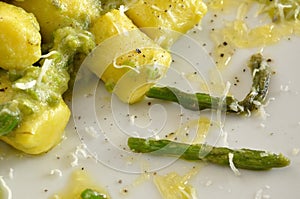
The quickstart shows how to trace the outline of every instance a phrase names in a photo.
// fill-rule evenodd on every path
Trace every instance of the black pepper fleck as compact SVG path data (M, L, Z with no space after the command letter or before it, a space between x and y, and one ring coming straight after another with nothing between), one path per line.
M136 51L139 55L141 52L141 50L137 48Z

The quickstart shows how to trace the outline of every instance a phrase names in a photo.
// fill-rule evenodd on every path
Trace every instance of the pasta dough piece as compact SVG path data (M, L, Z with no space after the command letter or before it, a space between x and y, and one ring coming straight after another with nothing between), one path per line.
M42 38L44 43L50 42L52 38L52 33L59 28L70 26L74 28L87 28L93 20L95 20L99 15L100 4L98 0L71 0L73 1L65 0L59 0L61 1L53 0L26 0L24 1L13 1L14 4L23 8L28 12L33 13L36 17L40 25L41 29Z
M94 54L97 54L94 64L89 64L89 68L105 82L107 88L115 93L123 102L130 103L134 103L142 99L144 95L152 85L165 75L172 59L169 53L154 42L138 29L126 15L121 11L115 9L99 18L91 29L91 32L95 35L95 39L99 46Z
M28 13L21 8L0 1L0 63L0 67L7 70L22 70L36 62L40 58L41 54L41 36L39 32L39 25L37 21L33 15Z
M164 48L169 48L180 35L185 33L199 23L207 11L206 5L200 0L186 0L182 1L176 0L163 1L159 0L138 0L135 4L131 5L128 11L126 11L126 15L140 28L151 38L156 42L160 43Z
M67 105L61 100L57 106L53 107L46 107L42 110L35 114L30 115L24 118L23 118L22 122L18 128L9 134L4 136L0 136L0 139L17 149L29 154L38 154L46 152L60 142L63 136L64 130L69 120L70 115L70 111Z

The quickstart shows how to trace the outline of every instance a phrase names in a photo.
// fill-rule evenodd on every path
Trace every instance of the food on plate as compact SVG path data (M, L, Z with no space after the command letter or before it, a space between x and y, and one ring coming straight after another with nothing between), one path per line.
M156 81L164 76L172 60L171 56L168 51L164 49L139 30L135 23L140 27L155 27L155 29L162 29L166 28L184 33L200 21L206 11L206 5L201 1L186 1L179 4L174 1L167 2L149 1L142 0L134 2L126 12L123 8L111 10L100 16L100 9L99 4L92 0L67 2L25 0L13 3L33 12L36 16L41 26L43 39L47 42L47 54L42 56L36 66L32 63L23 70L0 70L1 80L2 80L0 114L0 139L20 150L32 154L38 154L49 150L59 142L70 117L70 112L61 95L68 89L68 84L70 77L69 71L72 66L74 57L79 53L87 55L97 44L102 53L96 64L89 65L90 69L102 79L109 90L115 93L123 101L131 104L141 100L145 94L149 97L161 98L181 103L187 101L188 105L182 104L186 108L198 109L213 108L213 103L218 99L206 94L196 94L197 98L176 89L152 87ZM259 108L265 100L267 94L271 71L267 62L260 53L251 57L249 64L253 77L253 82L251 90L244 100L238 102L234 97L226 96L226 103L227 111L238 113L248 113ZM206 156L205 160L220 164L230 164L229 154L234 154L233 163L239 168L260 170L289 165L289 160L281 155L267 153L264 157L263 152L243 149L243 152L229 149L208 147L212 149L225 153L221 158ZM171 43L167 43L168 48L175 38L164 31L155 38L148 33L157 43L163 37L170 39ZM23 14L31 16L20 8L1 2L2 7L6 6L4 14L8 13L6 9L20 9ZM131 141L135 138L129 138L129 146L137 152L141 149L134 149ZM53 20L49 23L49 17L57 16L57 21ZM242 159L248 155L255 160L253 164L251 159ZM36 23L35 19L29 18L30 23ZM177 95L187 97L177 99ZM162 143L171 143L163 139ZM180 145L178 143L178 150L182 151ZM144 140L140 140L139 144L143 144ZM148 141L155 143L160 141ZM187 154L184 158L190 158ZM142 18L150 20L143 21Z
M154 155L169 156L173 156L181 158L187 160L201 160L220 165L230 166L232 168L238 168L252 170L266 170L274 168L285 167L290 164L290 160L282 154L278 154L272 153L266 151L247 149L231 149L224 147L219 147L213 146L206 144L188 144L176 142L169 140L159 140L130 137L128 140L128 145L130 149L134 152L139 153L150 153Z
M183 176L183 177L174 172L171 172L164 176L156 175L154 177L154 183L158 189L160 193L164 199L171 199L175 198L186 199L197 199L197 196L195 188L188 183L188 181L191 176Z
M131 1L128 11L122 7L118 10L106 10L102 16L99 1L95 0L54 1L48 0L43 1L25 0L12 2L17 5L34 14L28 14L20 8L0 2L0 6L17 9L26 16L19 21L14 20L3 25L0 11L0 28L9 30L10 25L17 23L30 23L34 26L25 25L31 36L37 39L38 45L29 46L30 43L24 44L25 48L33 51L38 54L28 54L21 59L15 56L8 61L4 61L0 74L0 139L19 150L29 154L38 154L48 151L60 142L71 113L62 96L68 88L70 73L75 64L74 59L79 54L85 56L95 49L95 45L104 46L104 60L98 60L97 65L90 66L91 70L103 80L107 89L115 93L123 101L130 104L137 102L145 96L164 99L177 102L186 108L198 110L209 108L218 108L213 105L221 99L203 93L187 94L175 88L167 87L163 88L152 86L165 75L172 60L171 56L167 50L180 34L185 33L198 22L206 12L205 4L200 1L154 1L147 0ZM237 168L256 170L265 170L290 165L290 160L282 154L276 154L261 150L241 149L232 149L224 147L216 147L205 144L187 144L165 140L156 140L136 138L128 138L128 146L133 152L150 153L157 155L175 156L189 160L201 160L217 164L229 166L237 173ZM249 66L251 70L253 83L250 92L241 102L231 96L225 96L227 112L242 113L247 114L254 110L259 109L265 101L268 90L271 72L268 62L260 54L252 56ZM154 175L154 180L162 195L166 198L173 198L175 193L182 198L194 198L196 190L185 181L181 181L176 174L172 173L164 177ZM85 174L76 174L66 191L57 194L54 198L111 198L107 193L92 183L82 182ZM17 52L21 46L12 45L6 48L0 52L12 47ZM14 37L7 37L3 44L4 47ZM16 14L5 9L5 15ZM41 57L41 38L43 42L43 54ZM10 61L21 64L13 64L6 66ZM290 12L284 13L284 17L290 16ZM41 26L42 39L38 34ZM143 28L144 33L137 28ZM295 16L299 17L296 9ZM23 29L17 33L22 34ZM35 15L39 24L34 19ZM12 35L9 31L6 35Z
M22 70L1 70L1 84L2 90L0 93L0 135L0 139L18 149L26 153L33 154L39 154L47 151L57 144L62 138L64 130L69 120L70 114L70 110L63 100L62 95L68 88L69 74L68 72L71 61L76 53L83 53L88 54L90 50L94 48L94 41L91 33L80 29L74 29L70 27L67 27L56 30L53 34L54 39L49 54L43 56L39 62L41 66L29 66Z
M67 186L62 190L55 194L50 198L57 199L76 199L74 198L83 199L107 199L111 198L105 189L101 187L94 182L91 177L86 171L82 170L77 170L72 173Z
M152 39L163 47L168 48L175 42L178 37L185 33L199 23L207 11L207 7L201 0L185 1L181 1L179 2L175 0L164 1L156 0L140 0L133 3L126 12L127 16Z
M56 1L50 0L29 0L21 1L13 0L9 2L11 2L15 5L24 8L28 12L34 14L38 21L41 28L42 39L44 43L52 42L53 32L59 28L69 26L78 29L87 29L94 20L99 16L101 7L100 5L100 1L96 0L71 0L73 1L65 0Z
M33 14L28 13L21 8L2 2L0 2L0 64L0 68L7 70L22 70L27 68L40 59L41 53L41 36L39 32L39 25L36 19Z
M81 199L107 199L108 197L104 194L98 193L98 192L88 188L89 189L85 189L81 194L80 193Z
M115 9L98 18L90 30L94 34L96 43L100 45L97 48L91 56L100 58L95 58L94 64L89 64L88 67L104 81L106 88L114 93L123 101L131 104L141 100L152 85L165 75L166 72L171 63L172 59L169 53L154 42L138 29L126 15L120 10ZM101 52L96 52L98 49Z
M70 111L67 105L60 99L58 103L55 107L40 107L40 109L37 113L28 115L23 115L22 121L19 126L7 134L5 135L1 135L0 139L9 144L17 149L29 154L37 154L48 151L50 149L61 141L65 127L68 122L70 114ZM2 117L6 117L3 113L6 109L1 108L0 119L2 125ZM7 115L11 123L15 118L10 119ZM8 124L14 126L15 123L12 123Z
M231 15L235 15L235 18L223 20L216 14L212 23L218 23L217 21L221 19L222 21L222 25L211 29L211 37L215 44L214 50L212 52L213 57L219 69L222 69L229 65L237 49L265 48L266 47L278 43L283 39L287 39L294 35L300 36L299 14L300 8L299 0L278 0L274 1L264 0L243 0L239 1L231 0L214 0L212 1L208 1L207 5L211 12L217 13L222 12L226 13L230 12ZM248 20L250 15L252 16L250 21Z
M126 15L153 40L165 48L169 48L181 35L185 33L199 23L207 11L206 5L201 0L189 1L183 1L179 2L174 0L169 1L149 0L143 0L141 1L137 1L131 4L129 8L126 12Z
M300 19L300 1L298 0L278 0L274 1L266 0L256 0L257 2L262 4L264 5L261 12L265 12L269 14L272 19L273 22L279 22L285 20L285 19L290 20L296 20Z
M194 94L186 93L175 88L169 87L157 87L153 86L146 94L147 97L160 99L174 102L178 103L185 108L192 110L216 109L220 109L220 108L232 113L243 114L241 113L249 114L255 110L259 110L262 105L265 101L268 91L269 84L272 72L267 60L263 56L259 53L251 56L249 61L248 66L252 75L252 85L250 91L242 101L238 101L237 99L232 96L224 96L223 100L222 97L213 97L208 94L204 93L196 93ZM224 100L224 106L221 101Z
M69 75L68 70L69 62L77 52L87 53L94 48L94 43L90 33L83 30L76 30L69 27L58 29L54 34L54 39L53 47L47 57L41 60L42 67L32 66L19 75L8 71L2 71L3 78L6 77L8 85L2 85L9 88L2 93L6 97L6 92L10 93L11 99L4 99L7 101L1 101L0 122L4 130L1 134L0 139L20 150L32 154L38 154L47 151L57 144L62 138L63 133L70 116L70 110L63 100L62 95L68 88ZM17 120L17 122L12 123L7 120L10 116L10 121ZM14 77L13 79L9 79L9 76ZM6 129L13 130L8 132Z

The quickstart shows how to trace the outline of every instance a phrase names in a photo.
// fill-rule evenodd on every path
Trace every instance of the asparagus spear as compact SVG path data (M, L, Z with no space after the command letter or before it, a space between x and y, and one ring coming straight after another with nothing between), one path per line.
M150 88L150 89L146 94L147 97L152 98L160 99L168 101L170 101L178 103L185 108L188 109L196 111L198 110L213 109L217 109L218 107L218 103L219 103L221 99L217 97L211 96L209 94L205 93L187 93L173 87L156 87L154 86ZM222 108L226 108L227 111L232 111L230 105L232 103L237 101L234 98L230 96L226 96L226 102L227 106Z
M267 61L261 54L253 54L250 59L248 66L252 73L252 77L253 83L250 91L247 95L242 101L238 101L237 99L232 96L226 96L224 100L225 104L222 109L227 111L239 114L244 113L249 113L254 110L259 108L264 101L268 92L268 89L271 75L271 71ZM185 108L192 110L217 109L219 108L219 103L222 102L222 98L211 96L205 93L187 93L175 88L171 87L157 87L153 86L146 94L147 97L152 98L160 99L164 100L178 103Z
M43 67L33 66L29 67L26 71L21 74L11 74L12 78L12 86L14 94L12 100L0 105L0 136L8 134L16 128L21 122L23 117L30 114L37 113L41 107L46 106L52 107L57 105L62 97L61 95L67 90L70 77L68 71L74 56L77 53L89 53L95 46L92 34L87 31L79 29L75 29L70 27L66 27L57 30L54 34L54 41L48 57L42 59Z
M201 160L220 165L224 165L226 166L230 165L230 154L233 156L232 161L236 168L246 169L251 170L267 170L272 168L283 167L290 165L290 160L282 154L276 154L264 151L259 150L243 149L236 150L223 147L214 147L209 145L203 144L193 144L191 145L172 141L168 140L160 140L146 139L130 137L128 140L128 145L130 149L134 152L139 153L151 153L155 155L160 155L175 156L187 160Z

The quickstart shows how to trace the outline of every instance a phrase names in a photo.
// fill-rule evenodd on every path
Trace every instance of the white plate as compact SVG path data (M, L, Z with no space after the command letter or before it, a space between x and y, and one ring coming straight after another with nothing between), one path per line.
M67 186L71 173L82 168L90 174L96 183L108 190L112 198L126 198L130 199L145 198L160 198L160 194L153 183L151 170L160 175L175 171L181 174L187 173L195 166L201 170L189 182L196 188L199 198L221 198L225 199L240 198L266 198L279 199L287 197L291 199L299 198L300 176L300 154L295 153L300 147L300 93L299 62L300 39L292 36L290 40L284 38L279 44L264 48L264 56L272 58L272 66L276 72L272 77L268 98L274 98L265 109L269 116L265 119L257 116L243 117L232 115L215 115L211 112L197 113L181 109L178 105L153 100L149 107L149 100L130 106L121 103L113 96L104 91L102 84L93 84L99 80L90 78L90 87L77 91L83 99L72 109L78 132L75 129L74 121L71 120L66 130L66 138L56 147L46 154L38 156L28 156L14 150L1 143L0 149L0 174L12 191L13 198L47 198L58 192ZM191 162L169 158L135 155L123 149L126 145L126 138L130 135L148 136L154 133L163 138L163 133L174 131L189 120L196 119L200 116L212 118L224 122L224 128L228 136L228 145L233 148L245 148L262 149L285 154L291 159L291 165L286 168L258 172L252 171L240 170L241 176L236 176L230 168L197 162ZM248 59L257 49L237 51L229 67L220 74L224 82L229 81L233 85L237 76L240 81L236 86L232 86L230 92L241 99L249 90L251 81L249 74L242 71ZM192 80L191 89L201 89L194 78L183 79L180 70L184 70L186 75L191 74L196 70L202 75L202 80L208 80L206 69L194 67L179 69L188 63L177 54L174 59L173 68L161 83L186 87L185 81ZM199 53L189 43L183 42L178 47L187 51L191 50L189 59ZM209 43L210 39L206 31L212 28L207 25L201 34L201 42ZM224 144L222 136L212 134L210 144ZM83 144L87 144L87 149L93 155L97 154L98 162L89 154L82 154L78 148L82 148ZM61 170L61 176L57 173L51 174L54 169ZM72 155L77 152L78 164ZM97 131L98 135L93 135L93 128ZM79 136L84 137L84 142L80 141ZM149 175L142 174L146 169ZM123 193L124 189L128 189L128 193ZM206 63L212 63L208 59ZM173 53L177 53L176 48Z

